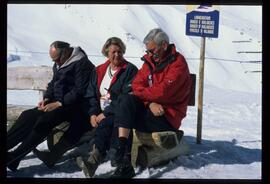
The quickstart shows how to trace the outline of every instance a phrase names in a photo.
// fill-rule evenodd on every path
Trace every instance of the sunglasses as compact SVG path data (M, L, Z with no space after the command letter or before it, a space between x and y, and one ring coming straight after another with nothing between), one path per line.
M154 49L150 49L145 51L147 54L151 54L154 55L155 47Z
M162 47L158 46L154 47L156 48L146 50L145 52L148 54L152 53L150 54L154 55L158 53L155 53L155 51L158 52L158 50Z

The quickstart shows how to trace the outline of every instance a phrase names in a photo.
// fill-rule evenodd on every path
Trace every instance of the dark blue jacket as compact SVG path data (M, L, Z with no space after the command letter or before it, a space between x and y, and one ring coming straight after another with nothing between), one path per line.
M82 103L83 97L86 91L87 86L89 82L89 78L92 73L95 69L94 65L90 61L84 51L79 47L74 47L71 55L69 59L62 65L60 67L55 63L53 67L53 78L48 84L47 90L44 95L44 99L47 98L51 101L57 101L61 102L63 106L69 106L78 105Z

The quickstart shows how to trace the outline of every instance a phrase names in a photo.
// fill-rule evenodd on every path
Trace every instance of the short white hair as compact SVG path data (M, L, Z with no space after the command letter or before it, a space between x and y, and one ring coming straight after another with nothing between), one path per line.
M143 41L144 44L146 44L150 42L150 41L154 41L156 44L160 46L164 41L167 43L169 43L169 38L167 34L160 28L156 28L151 30L150 31L146 36Z

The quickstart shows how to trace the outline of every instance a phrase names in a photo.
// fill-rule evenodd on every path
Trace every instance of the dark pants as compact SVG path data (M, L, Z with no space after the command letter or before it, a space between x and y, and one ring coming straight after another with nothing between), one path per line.
M91 126L89 117L87 114L81 113L83 112L79 109L77 109L73 111L75 112L71 112L72 116L70 121L70 125L67 131L64 133L63 138L67 140L68 142L72 144L76 144L80 139L83 135L85 133L88 131L92 130L93 127Z
M22 112L18 119L17 119L15 123L7 133L7 149L9 150L28 137L32 131L33 131L40 135L40 138L44 138L51 132L53 128L65 121L70 121L70 126L69 130L65 133L68 140L72 143L78 141L83 132L87 131L87 126L91 127L89 123L87 118L80 113L76 112L78 110L68 107L61 107L49 112L40 111L36 108L30 109Z
M99 125L96 129L94 140L94 143L98 149L101 154L105 155L107 151L111 148L113 148L117 149L118 145L119 147L118 136L118 128L114 127L114 116L109 116L105 118L99 123ZM132 134L131 134L128 140L128 147L127 145L128 152L131 152L132 142Z
M128 95L122 95L119 100L119 104L116 108L115 118L114 125L116 127L121 127L131 129L133 128L139 131L151 133L152 132L171 131L175 131L177 130L173 127L171 125L168 121L165 116L154 116L150 109L145 107L144 103L136 96L127 94Z

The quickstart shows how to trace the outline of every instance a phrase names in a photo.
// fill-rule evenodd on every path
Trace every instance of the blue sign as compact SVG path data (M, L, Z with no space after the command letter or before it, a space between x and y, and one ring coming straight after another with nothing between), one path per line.
M199 6L194 10L187 13L186 22L186 35L194 36L207 37L217 38L218 37L219 19L219 11L215 9L212 8L212 6L201 6L203 5Z

